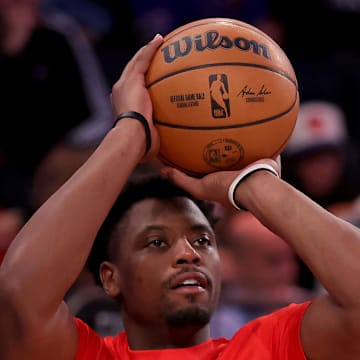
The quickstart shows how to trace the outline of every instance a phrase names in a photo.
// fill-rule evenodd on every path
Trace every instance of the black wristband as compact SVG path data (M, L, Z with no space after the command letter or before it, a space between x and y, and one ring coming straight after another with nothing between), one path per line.
M140 113L133 111L130 111L119 114L116 118L113 127L117 126L116 125L121 119L126 118L132 118L138 120L143 126L145 131L146 139L146 144L145 155L146 155L151 147L151 133L150 128L148 122L144 116Z

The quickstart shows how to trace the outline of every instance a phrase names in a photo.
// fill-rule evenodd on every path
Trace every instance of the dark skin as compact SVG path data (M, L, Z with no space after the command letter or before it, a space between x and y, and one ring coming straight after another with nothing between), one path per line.
M112 101L114 114L132 110L140 112L148 119L152 134L152 148L145 158L145 135L142 125L132 119L122 119L107 135L99 146L80 169L59 189L47 200L21 230L10 247L0 270L0 352L2 360L73 360L76 354L78 337L74 320L62 299L83 268L97 232L120 191L138 163L153 159L159 148L159 137L152 123L152 107L150 98L144 84L144 76L153 55L163 41L161 37L157 37L139 51L129 63L119 80L112 89ZM259 171L246 178L236 189L235 200L250 211L267 227L290 244L309 267L328 292L314 301L305 314L301 323L301 343L308 360L352 360L360 358L360 289L358 282L360 275L360 230L326 211L291 186L267 171ZM161 339L154 339L147 327L138 320L128 305L125 319L131 348L144 349L171 346L189 346L197 344L208 338L208 325L179 330L162 322ZM230 185L240 171L212 173L201 179L192 178L174 169L164 168L163 174L198 198L218 202L224 206L230 206L227 193ZM176 299L173 309L182 304L189 307L189 300L184 297L165 291L169 298ZM172 258L188 244L182 239L176 240ZM165 283L171 272L168 261L166 275L160 274L159 285ZM198 298L201 306L206 302L211 310L212 300L208 302L206 294L199 294ZM280 165L272 159L263 159L258 162L270 164L280 172ZM120 284L117 290L120 294L122 282L109 276L105 283ZM214 277L215 270L210 261L203 269ZM162 320L146 315L151 328ZM187 231L180 230L192 225L176 228L179 234L189 236ZM102 274L108 273L103 265Z
M104 286L109 295L120 298L122 306L122 315L130 341L130 346L134 349L181 347L186 344L185 339L191 339L197 343L205 341L209 336L209 330L207 324L202 323L204 316L207 320L215 308L219 292L220 281L219 260L214 233L206 218L191 200L183 198L177 198L170 201L151 199L144 200L132 206L127 217L125 231L114 236L118 241L115 263L103 263L101 270L101 275ZM186 325L169 326L168 321L181 312L182 316L176 321L178 325L187 313L190 317L194 317L193 321L184 320ZM186 280L191 283L186 286L182 283Z

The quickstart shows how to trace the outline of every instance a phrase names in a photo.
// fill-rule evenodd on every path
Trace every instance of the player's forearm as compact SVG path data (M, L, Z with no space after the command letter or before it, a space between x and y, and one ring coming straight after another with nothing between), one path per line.
M360 230L332 215L289 185L269 173L261 172L254 174L241 185L235 194L239 203L243 204L260 219L263 223L293 246L296 251L301 257L337 303L342 306L360 306L360 289L358 285L358 279L360 275Z
M140 123L132 120L124 120L125 124L111 131L100 146L90 158L88 162L77 171L72 178L45 203L25 226L12 243L0 271L5 275L0 278L20 289L22 294L27 294L25 300L29 307L35 305L40 308L48 306L57 306L82 269L92 245L94 239L99 228L117 195L137 162L143 154L145 146L140 145L142 140L143 130Z

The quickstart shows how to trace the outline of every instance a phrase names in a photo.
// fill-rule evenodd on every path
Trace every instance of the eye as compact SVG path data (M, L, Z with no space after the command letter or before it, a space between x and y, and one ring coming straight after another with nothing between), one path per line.
M155 240L151 240L148 244L149 247L154 247L158 248L166 246L166 242L160 239L153 239Z
M204 235L204 236L199 237L201 238L196 239L194 243L198 246L203 247L211 246L212 244L208 236Z

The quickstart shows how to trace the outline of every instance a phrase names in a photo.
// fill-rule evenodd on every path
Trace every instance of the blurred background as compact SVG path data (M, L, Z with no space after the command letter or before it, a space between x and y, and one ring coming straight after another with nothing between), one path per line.
M208 17L229 17L255 25L273 38L286 52L297 74L301 102L298 121L292 137L282 156L284 178L334 214L360 227L360 161L360 45L357 36L360 19L360 0L314 0L310 2L277 0L157 0L0 0L0 97L1 101L0 140L0 262L13 238L28 218L88 157L112 125L112 115L109 100L112 85L119 77L125 65L137 49L158 33L165 34L188 22ZM219 209L218 236L223 265L224 288L219 311L214 318L212 329L214 336L231 336L233 330L252 318L290 302L302 301L324 291L304 264L287 247L284 242L247 215ZM74 314L80 316L102 335L113 334L123 328L115 305L96 285L85 269L65 298ZM145 165L139 171L149 171Z

